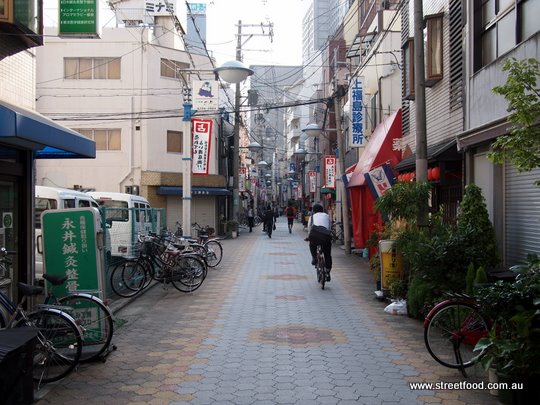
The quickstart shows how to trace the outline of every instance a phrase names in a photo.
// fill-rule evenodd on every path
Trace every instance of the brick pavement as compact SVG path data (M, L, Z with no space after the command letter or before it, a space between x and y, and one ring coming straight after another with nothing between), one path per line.
M155 287L117 312L117 318L126 322L115 334L114 342L119 348L103 363L85 364L63 381L46 386L37 393L37 404L189 404L406 404L439 403L448 405L469 404L496 404L497 400L486 391L411 391L408 382L462 381L459 372L438 366L424 348L421 322L384 313L384 304L373 299L373 282L364 259L347 255L339 248L333 249L334 265L332 280L323 292L317 284L301 225L295 224L292 235L288 233L285 218L280 218L271 240L256 227L253 233L242 232L238 239L224 241L225 257L218 270L209 269L209 275L200 289L190 294ZM476 369L469 381L479 381L483 376L482 370Z

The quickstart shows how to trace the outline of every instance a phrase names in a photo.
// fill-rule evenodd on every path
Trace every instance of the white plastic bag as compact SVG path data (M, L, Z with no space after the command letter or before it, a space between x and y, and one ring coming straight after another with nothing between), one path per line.
M406 300L400 299L398 300L392 302L392 303L385 307L384 311L387 313L394 315L407 315L407 309Z

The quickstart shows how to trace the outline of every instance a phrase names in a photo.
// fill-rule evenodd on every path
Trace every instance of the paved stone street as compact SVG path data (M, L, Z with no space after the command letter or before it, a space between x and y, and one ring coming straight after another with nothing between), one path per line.
M112 304L121 327L116 331L113 341L118 348L104 363L85 364L63 381L43 387L37 394L37 404L247 404L496 404L498 400L487 391L470 390L412 391L409 382L463 381L459 371L443 368L431 358L424 347L422 323L403 316L389 315L383 311L385 304L374 299L374 281L367 269L367 261L354 255L348 256L338 246L333 249L334 265L331 281L323 291L317 284L302 226L296 222L292 234L287 231L286 218L280 217L271 240L257 228L250 234L244 229L238 238L224 241L224 259L217 269L211 269L203 285L194 293L184 294L171 287L165 291L159 284L121 309L119 301ZM479 368L470 371L469 381L479 381L485 374Z

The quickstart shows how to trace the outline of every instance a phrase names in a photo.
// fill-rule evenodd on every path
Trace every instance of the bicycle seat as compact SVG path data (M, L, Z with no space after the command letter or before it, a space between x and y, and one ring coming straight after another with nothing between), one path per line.
M43 291L43 288L39 286L36 286L20 282L17 284L19 290L23 295L28 296L40 295Z
M56 286L61 285L68 279L68 276L67 275L59 276L55 275L43 274L43 278L51 283L51 284Z

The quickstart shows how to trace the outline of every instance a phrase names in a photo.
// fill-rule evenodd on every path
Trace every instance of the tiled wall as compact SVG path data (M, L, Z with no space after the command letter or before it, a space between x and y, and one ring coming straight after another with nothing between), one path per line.
M26 50L0 60L0 99L19 106L34 110L35 102L35 56L33 50Z

